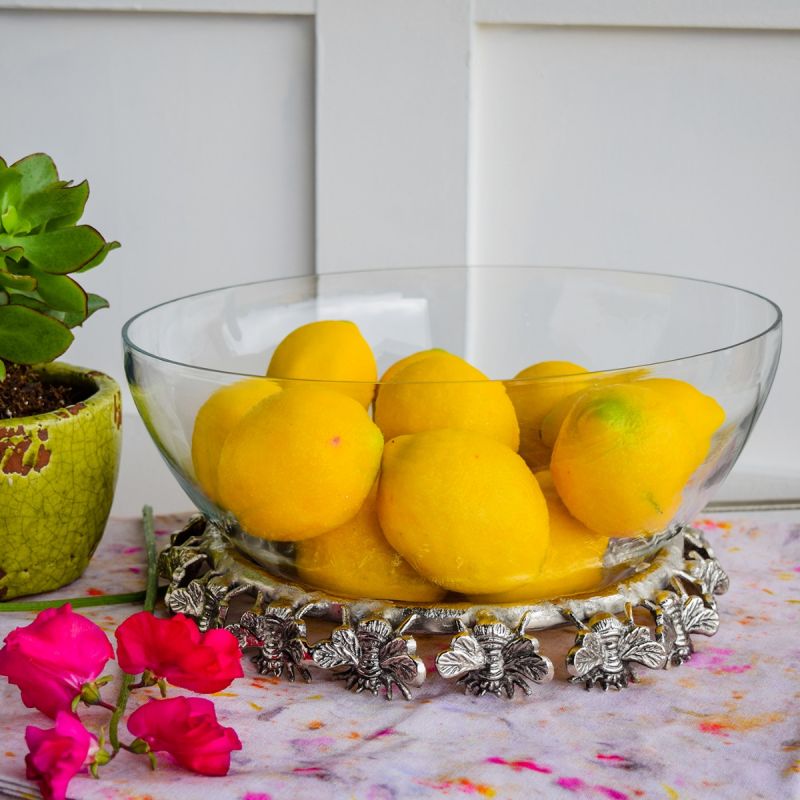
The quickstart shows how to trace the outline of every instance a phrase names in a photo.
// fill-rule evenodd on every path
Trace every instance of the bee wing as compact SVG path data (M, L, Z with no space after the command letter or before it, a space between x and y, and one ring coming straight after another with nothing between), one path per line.
M635 626L621 635L619 642L619 655L622 660L636 661L654 669L661 668L666 660L666 652L664 647L661 643L654 641L650 638L650 632L647 628L640 626Z
M486 660L485 653L475 637L468 633L462 633L455 636L452 641L449 649L438 654L435 660L437 670L442 677L450 679L485 666Z
M379 652L379 664L382 670L400 678L403 682L410 683L416 681L421 663L408 654L408 642L403 636L398 636L382 646Z
M340 627L333 630L330 640L325 640L314 646L312 653L313 660L322 668L329 669L340 666L350 665L354 666L358 664L361 657L361 647L354 631L348 627Z
M537 645L529 636L517 636L502 647L503 658L508 669L523 673L536 682L541 682L552 676L553 666L550 660L540 655L537 651Z
M199 617L203 612L205 605L205 593L203 587L195 581L191 581L185 588L178 588L171 592L167 601L167 605L173 613L182 613L191 617Z
M581 644L573 647L569 652L567 658L568 671L573 675L579 677L584 675L594 668L603 664L604 660L605 648L602 640L598 634L591 632L584 635Z
M719 624L719 616L716 610L706 607L701 598L693 595L684 605L683 610L683 620L686 627L687 633L697 633L705 635L712 635L717 632Z
M238 642L240 649L242 649L260 646L260 641L245 627L240 624L233 624L225 627L225 629L235 636Z

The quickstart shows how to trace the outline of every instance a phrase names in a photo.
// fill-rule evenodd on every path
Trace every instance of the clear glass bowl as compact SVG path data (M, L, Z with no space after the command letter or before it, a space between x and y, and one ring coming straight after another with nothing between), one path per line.
M368 271L282 279L219 289L171 301L138 314L123 329L126 372L138 410L170 470L198 508L225 529L238 547L274 575L337 595L417 603L465 600L506 603L591 594L639 567L658 543L692 520L731 470L766 400L777 367L781 340L781 309L765 298L734 287L683 278L616 271L525 267L458 267ZM257 390L243 409L218 390L265 374L276 346L297 327L321 320L349 320L356 324L375 355L378 377L399 359L434 347L460 357L485 375L409 371L386 383L279 378L272 398ZM525 367L548 360L564 363L515 378ZM207 418L201 435L194 432L202 408ZM353 396L374 397L366 409ZM211 463L215 482L200 474ZM347 363L346 350L333 356Z

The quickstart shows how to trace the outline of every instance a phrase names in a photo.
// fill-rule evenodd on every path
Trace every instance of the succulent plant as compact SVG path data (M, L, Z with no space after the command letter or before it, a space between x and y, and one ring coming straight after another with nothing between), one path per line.
M89 184L85 181L76 185L59 179L57 168L50 156L36 152L9 166L0 157L0 381L5 377L5 362L25 365L50 362L65 352L74 339L71 329L80 325L97 310L109 306L105 298L86 292L70 275L85 272L101 264L110 251L120 246L118 242L106 242L101 234L90 225L78 225L89 195Z

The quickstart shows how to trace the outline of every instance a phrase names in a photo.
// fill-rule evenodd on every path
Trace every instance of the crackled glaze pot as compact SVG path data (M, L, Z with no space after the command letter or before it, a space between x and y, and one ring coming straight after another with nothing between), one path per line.
M0 421L0 598L5 599L53 590L74 581L83 573L102 535L110 510L117 476L121 443L121 401L119 387L113 379L103 373L55 363L40 370L50 378L88 388L85 400L45 414Z

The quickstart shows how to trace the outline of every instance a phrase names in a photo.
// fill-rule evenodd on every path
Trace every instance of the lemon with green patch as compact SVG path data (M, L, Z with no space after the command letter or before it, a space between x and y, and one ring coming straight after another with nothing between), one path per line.
M571 514L592 530L607 536L630 536L659 531L669 524L681 501L682 490L699 463L694 434L680 409L654 389L633 383L598 387L584 392L569 411L558 433L551 459L551 473L558 493Z

